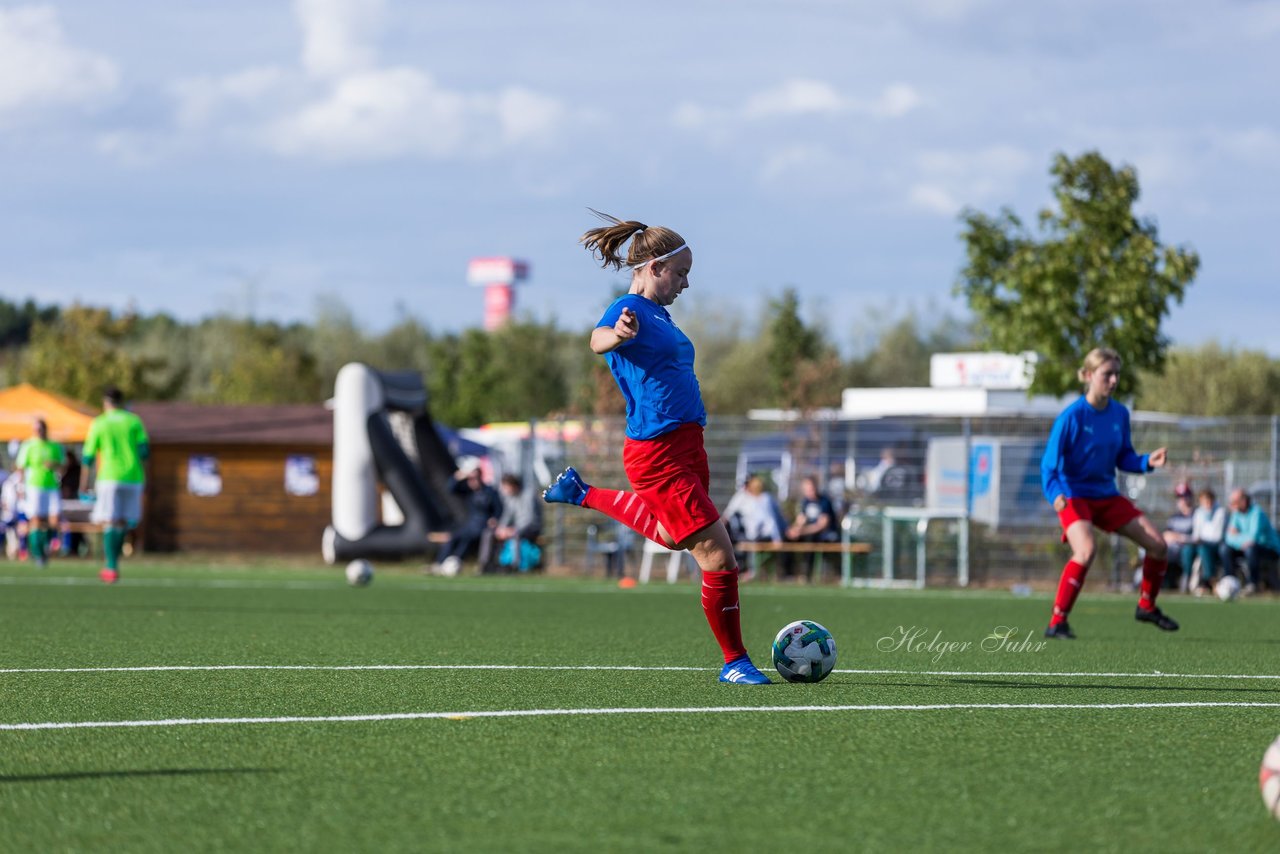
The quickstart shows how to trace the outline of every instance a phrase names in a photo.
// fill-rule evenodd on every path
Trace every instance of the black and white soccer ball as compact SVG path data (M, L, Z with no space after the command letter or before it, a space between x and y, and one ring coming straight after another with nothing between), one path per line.
M356 559L347 564L345 571L346 579L351 586L358 587L366 586L372 581L373 575L373 568L369 561L362 559Z

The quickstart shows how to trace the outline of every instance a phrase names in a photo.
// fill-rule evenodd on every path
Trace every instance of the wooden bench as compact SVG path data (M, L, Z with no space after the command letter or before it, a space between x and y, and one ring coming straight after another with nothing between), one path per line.
M826 554L839 554L844 561L854 554L869 554L874 550L870 543L853 541L847 542L798 542L786 541L778 543L767 542L734 542L734 551L750 554L752 575L757 572L761 555L786 554L813 554L813 571L820 576L822 556Z

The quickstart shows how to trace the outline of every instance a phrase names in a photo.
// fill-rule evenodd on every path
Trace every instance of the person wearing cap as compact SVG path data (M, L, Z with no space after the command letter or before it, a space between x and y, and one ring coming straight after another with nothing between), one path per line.
M461 459L450 491L462 500L467 509L467 516L450 533L449 540L438 549L437 562L431 571L447 576L456 576L461 570L463 558L479 544L486 532L495 527L502 511L502 502L496 490L484 482L479 461L471 456Z
M104 411L92 421L82 450L81 493L87 495L90 473L96 471L91 521L103 525L104 566L98 574L104 583L113 584L119 580L119 564L127 531L137 526L142 516L142 495L145 481L144 464L149 455L149 438L141 418L124 408L124 397L120 389L112 386L104 390L103 405Z
M751 663L742 639L738 587L739 567L730 537L710 494L710 472L703 439L706 413L694 368L694 345L677 326L668 309L687 287L694 254L685 240L672 229L617 218L594 211L606 224L587 231L578 241L607 268L630 271L630 290L610 304L590 335L591 351L604 357L626 404L626 436L623 453L624 469L634 491L615 490L586 484L572 466L542 493L546 502L574 504L596 510L666 548L688 550L700 566L702 608L725 660L718 679L725 683L758 685L772 682Z

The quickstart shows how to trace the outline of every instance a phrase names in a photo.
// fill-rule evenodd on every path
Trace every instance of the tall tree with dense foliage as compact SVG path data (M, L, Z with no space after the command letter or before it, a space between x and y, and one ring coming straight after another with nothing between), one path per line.
M820 328L806 324L800 316L800 301L795 288L786 288L779 299L769 301L769 319L766 330L767 376L769 382L760 405L772 405L787 408L808 408L838 404L840 392L838 378L840 373L838 356Z
M1033 234L1012 211L1005 209L995 218L970 209L962 213L967 259L956 288L982 323L986 346L1005 352L1035 351L1041 356L1032 391L1060 395L1078 387L1076 372L1084 352L1101 345L1117 349L1125 361L1120 390L1122 397L1136 393L1141 371L1160 371L1170 342L1160 328L1173 302L1180 303L1199 266L1199 257L1191 248L1162 246L1154 219L1136 217L1133 208L1140 195L1137 173L1130 165L1115 169L1098 152L1088 152L1074 159L1058 153L1051 167L1057 210L1043 210L1038 214L1039 235Z
M117 316L108 309L72 305L49 320L38 320L31 329L31 339L21 361L21 378L42 388L91 404L100 403L104 386L116 385L131 399L166 399L176 392L163 378L171 379L163 358L141 354L133 345L139 320L133 313Z
M1142 391L1135 403L1141 409L1199 416L1265 416L1280 412L1280 361L1261 351L1237 350L1212 342L1196 348L1173 348L1168 355L1163 372L1143 378Z

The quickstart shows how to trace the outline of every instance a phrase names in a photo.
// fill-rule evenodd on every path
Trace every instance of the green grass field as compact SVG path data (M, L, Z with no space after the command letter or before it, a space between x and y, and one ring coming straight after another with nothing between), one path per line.
M1261 755L1280 730L1280 602L1252 600L1231 604L1168 595L1162 603L1184 626L1173 636L1133 622L1133 598L1086 592L1071 620L1080 640L1040 644L1049 601L994 592L876 592L746 585L742 597L747 642L762 670L773 633L791 619L812 618L829 627L839 644L839 670L822 684L755 687L717 684L718 655L690 583L621 590L604 583L533 578L440 580L387 570L368 589L348 589L336 570L270 564L236 566L150 560L126 563L123 583L105 588L87 564L57 563L42 573L12 563L0 570L0 823L5 851L421 851L760 851L802 846L835 851L1280 851L1280 824L1266 814L1256 784ZM77 727L15 729L15 725L88 723Z

